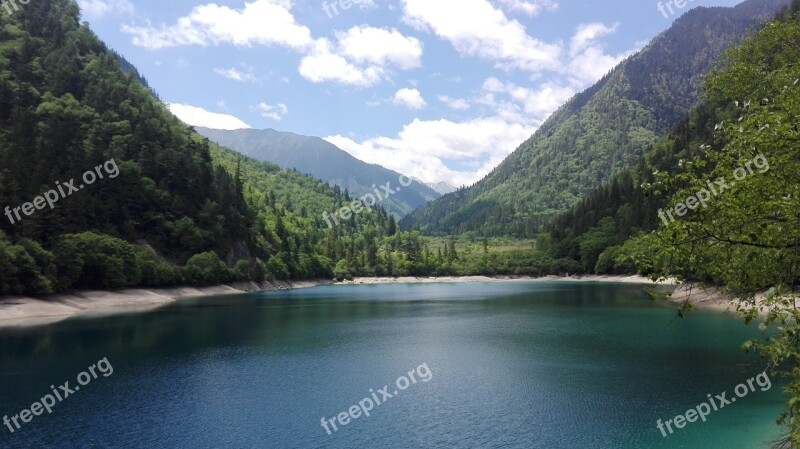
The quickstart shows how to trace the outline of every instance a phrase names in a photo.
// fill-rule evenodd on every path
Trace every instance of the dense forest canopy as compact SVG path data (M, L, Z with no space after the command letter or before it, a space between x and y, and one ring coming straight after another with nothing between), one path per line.
M349 277L359 275L512 274L540 274L550 269L549 263L530 262L534 248L519 250L501 242L489 252L488 241L428 241L415 232L400 232L395 218L379 205L361 210L329 229L323 217L353 203L349 192L302 174L249 158L212 144L174 117L156 96L133 66L105 46L80 19L78 5L72 0L40 0L11 15L0 15L0 202L13 215L0 219L0 295L19 294L38 295L82 288L120 288L134 286L201 285L250 280ZM71 194L52 208L37 209L17 219L13 214L47 192L112 160L119 173Z
M11 207L25 204L53 187L58 180L69 180L111 159L118 164L120 175L63 199L53 210L42 210L20 221L3 220L0 225L0 262L4 267L0 288L2 294L41 294L81 287L114 288L135 285L167 285L185 282L199 284L248 279L332 276L334 264L367 246L356 238L385 238L390 221L381 210L369 210L326 237L317 225L323 211L335 209L348 200L346 192L338 192L309 177L245 159L210 144L177 120L143 83L136 71L107 49L86 26L79 23L79 10L74 1L39 1L13 15L0 16L0 160L0 202Z

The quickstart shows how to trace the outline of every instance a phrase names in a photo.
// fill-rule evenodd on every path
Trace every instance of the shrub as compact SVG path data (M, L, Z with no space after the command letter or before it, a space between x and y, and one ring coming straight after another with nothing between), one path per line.
M141 281L141 268L137 259L135 246L129 242L106 235L89 232L79 234L63 235L55 245L53 251L59 271L59 283L61 287L68 289L75 287L113 289L139 285Z
M251 263L246 260L240 260L235 264L234 272L235 280L240 282L244 282L250 280Z
M290 272L286 263L281 258L282 253L277 255L270 258L267 264L267 268L269 275L270 279L282 279L282 280L290 278Z
M192 256L186 264L189 280L193 285L216 285L231 281L232 276L226 265L214 251L210 251Z
M343 259L339 261L334 269L334 275L335 279L341 281L347 279L353 279L353 276L350 270L350 268L346 260Z

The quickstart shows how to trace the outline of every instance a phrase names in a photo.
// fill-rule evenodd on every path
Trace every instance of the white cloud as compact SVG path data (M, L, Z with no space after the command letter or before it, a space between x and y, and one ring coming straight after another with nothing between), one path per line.
M104 17L109 13L117 15L129 15L133 14L135 10L134 5L127 0L79 0L78 3L84 18L93 19L100 19Z
M545 81L534 88L523 87L491 77L485 80L479 92L470 100L438 96L439 100L455 110L464 110L474 106L484 115L458 122L447 120L426 120L416 119L405 125L396 137L378 136L361 140L340 135L330 136L326 139L358 158L370 163L376 163L428 182L446 181L454 185L470 185L485 176L534 133L547 117L575 93L572 87Z
M492 77L486 80L483 85L483 93L477 102L495 110L497 114L510 119L517 116L514 120L520 122L526 120L522 117L530 117L543 122L551 113L575 94L574 88L547 82L540 85L535 89L521 87L509 82L503 82L496 78ZM506 96L508 99L498 99L497 96Z
M567 65L568 71L578 85L582 87L598 80L611 69L618 64L627 56L635 51L634 50L618 55L607 55L603 46L596 41L600 38L615 33L620 25L607 26L601 23L580 24L570 43L570 53L571 59Z
M476 119L459 123L446 120L425 121L417 119L405 126L396 138L380 137L368 139L358 142L348 137L337 135L324 138L360 159L370 163L375 163L405 174L430 182L445 180L454 185L470 185L487 174L536 129L519 124L511 124L497 117ZM443 161L462 161L469 170L456 170L449 168Z
M326 39L322 39L316 42L313 52L302 59L299 69L299 73L308 80L317 83L331 81L343 84L360 86L365 87L373 85L380 81L385 75L384 68L376 66L361 67L352 63L342 56L333 52L331 43Z
M589 23L579 25L576 32L571 39L570 51L573 56L589 48L598 38L615 33L618 28L619 23L609 27L601 23Z
M601 23L582 24L577 28L568 45L562 42L548 43L532 37L521 23L507 17L503 11L495 7L487 0L442 0L435 2L427 0L402 0L405 22L419 30L431 32L449 43L463 56L475 57L494 62L496 66L507 70L516 69L537 75L543 72L551 72L562 76L577 91L600 78L630 53L615 55L606 54L604 46L598 43L599 39L616 32L619 24L608 26ZM534 14L544 10L557 8L557 3L549 0L497 0L504 8ZM459 20L452 20L453 11L458 11Z
M422 96L419 90L410 88L403 88L396 92L392 100L393 104L406 107L413 110L417 110L424 109L427 105L427 103Z
M543 10L554 11L558 9L558 3L553 0L497 0L500 5L504 7L507 11L512 12L519 11L529 16L538 16Z
M350 29L345 33L338 33L337 37L341 54L358 63L369 63L381 66L393 65L403 70L408 70L420 67L423 50L421 42L413 37L407 37L394 29L390 30L379 28L357 26Z
M244 47L256 45L275 45L300 50L310 47L313 42L309 28L298 24L290 11L291 5L288 0L256 0L250 3L245 3L244 9L234 9L212 3L195 7L189 15L179 18L175 24L168 26L163 24L158 27L148 25L140 27L126 25L122 27L123 32L133 35L134 44L151 50L186 45L197 45L206 46L226 43Z
M360 159L382 165L428 182L445 180L455 185L470 185L488 174L522 142L528 139L549 116L576 93L598 79L631 52L614 56L606 54L599 39L615 32L618 27L594 23L579 26L567 45L559 43L558 66L550 69L556 76L544 78L538 84L527 87L493 77L487 78L474 97L457 99L439 95L438 100L454 110L472 109L481 116L458 122L447 120L416 120L404 126L396 137L379 136L360 140L339 135L325 138ZM440 25L437 34L451 37L454 47L467 46L467 53L474 51L477 56L485 57L477 43L481 38L480 26L454 30L444 21L440 23L434 19L426 22ZM504 61L523 69L532 59L513 60L509 57ZM466 10L484 0L463 0L458 11ZM443 1L417 7L425 9L450 1ZM407 5L418 0L403 0Z
M249 67L245 66L243 72L236 68L230 68L226 69L222 68L215 68L214 71L217 74L229 79L241 82L256 82L258 79L255 74L253 69Z
M402 0L404 11L403 21L419 30L431 31L442 39L449 41L460 54L494 61L502 67L519 69L535 73L545 70L558 70L562 48L558 45L545 43L528 35L524 26L515 20L510 20L503 12L492 5L486 0L441 0L434 2L427 0ZM457 11L458 20L453 19Z
M269 104L262 102L253 108L262 115L260 116L267 118L277 121L281 121L283 116L285 116L288 112L288 107L283 103L279 103L274 106Z
M468 101L462 98L453 98L446 96L441 95L437 98L449 108L458 111L462 111L467 110L471 107Z
M531 37L520 23L509 18L486 0L402 0L405 22L419 30L428 31L451 44L461 55L490 61L502 69L515 69L530 73L535 80L543 71L552 74L532 86L522 86L493 77L487 79L472 98L438 97L439 101L455 111L473 110L473 117L462 121L416 119L405 125L396 136L374 136L359 139L353 136L334 135L326 138L361 160L382 165L429 182L446 180L452 184L469 185L486 175L521 143L530 137L549 115L576 93L594 82L629 54L608 55L600 39L617 31L619 25L581 24L567 42L546 43ZM382 48L364 36L391 36L392 31L385 30L381 33L365 33L363 28L355 28L338 36L339 47L329 43L319 52L331 59L332 69L320 64L317 70L331 78L349 79L348 84L371 85L388 76L389 67L377 64L391 61L398 67L403 67L401 60L388 57L389 52L373 54L372 50ZM417 89L403 88L387 101L414 109L425 108L425 100ZM516 1L500 1L506 9L532 14L557 7L554 2ZM407 48L405 61L415 61L412 45L392 47ZM459 11L459 20L452 20L453 11Z
M251 128L251 126L234 116L226 114L213 113L202 108L185 104L171 103L167 105L171 112L181 120L189 125L217 129L231 130Z
M365 87L373 85L390 76L392 68L409 70L421 67L422 45L418 39L405 36L395 29L376 28L367 26L355 26L344 32L336 33L335 43L327 38L314 38L309 28L298 23L292 13L290 0L256 0L238 10L212 3L195 7L188 15L180 18L172 25L123 26L122 31L132 35L133 44L152 50L187 45L207 46L225 44L247 47L256 45L286 47L303 55L299 68L300 75L314 83L328 82ZM252 81L251 77L247 76L237 69L217 69L217 73L239 81Z
M416 38L404 36L396 30L357 26L343 33L337 33L337 42L335 46L329 39L317 39L311 52L303 58L300 64L299 73L308 80L317 83L329 81L347 85L366 87L371 86L389 77L391 68L396 67L404 71L421 67L422 45Z

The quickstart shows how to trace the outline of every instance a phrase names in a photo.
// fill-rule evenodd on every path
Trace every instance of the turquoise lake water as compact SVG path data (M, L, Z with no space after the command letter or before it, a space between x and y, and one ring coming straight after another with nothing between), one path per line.
M0 415L16 415L67 381L74 390L78 374L105 357L114 372L107 376L101 374L51 408L14 431L0 426L0 448L562 448L641 449L646 448L757 449L780 432L775 423L782 407L781 387L774 381L768 391L757 390L664 439L655 421L671 419L717 394L733 395L734 387L763 371L758 358L741 352L740 343L760 333L730 315L699 311L677 321L674 305L650 301L640 285L512 282L508 283L327 286L301 290L187 300L155 311L98 318L74 318L49 326L21 329L0 329ZM361 408L329 435L320 421L336 417L367 398L381 400L383 386L393 397L373 407L368 418Z

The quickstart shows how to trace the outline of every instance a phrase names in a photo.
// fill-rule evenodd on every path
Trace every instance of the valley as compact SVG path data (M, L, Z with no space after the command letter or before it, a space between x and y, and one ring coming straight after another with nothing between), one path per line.
M782 449L800 446L800 313L797 309L800 262L800 0L746 0L684 9L679 3L605 11L601 21L587 21L598 5L503 0L354 2L325 17L316 5L274 0L183 6L99 0L35 0L0 12L0 259L0 353L3 359L0 406L25 415L0 441L0 447L331 447L444 447L753 448L769 440ZM52 373L71 378L94 359L114 362L115 377L91 385L97 391L40 418L30 403ZM771 383L749 397L688 427L678 426L707 391L723 391L768 375ZM387 380L411 382L412 366L432 374L379 409L344 409ZM148 416L152 405L164 419Z

